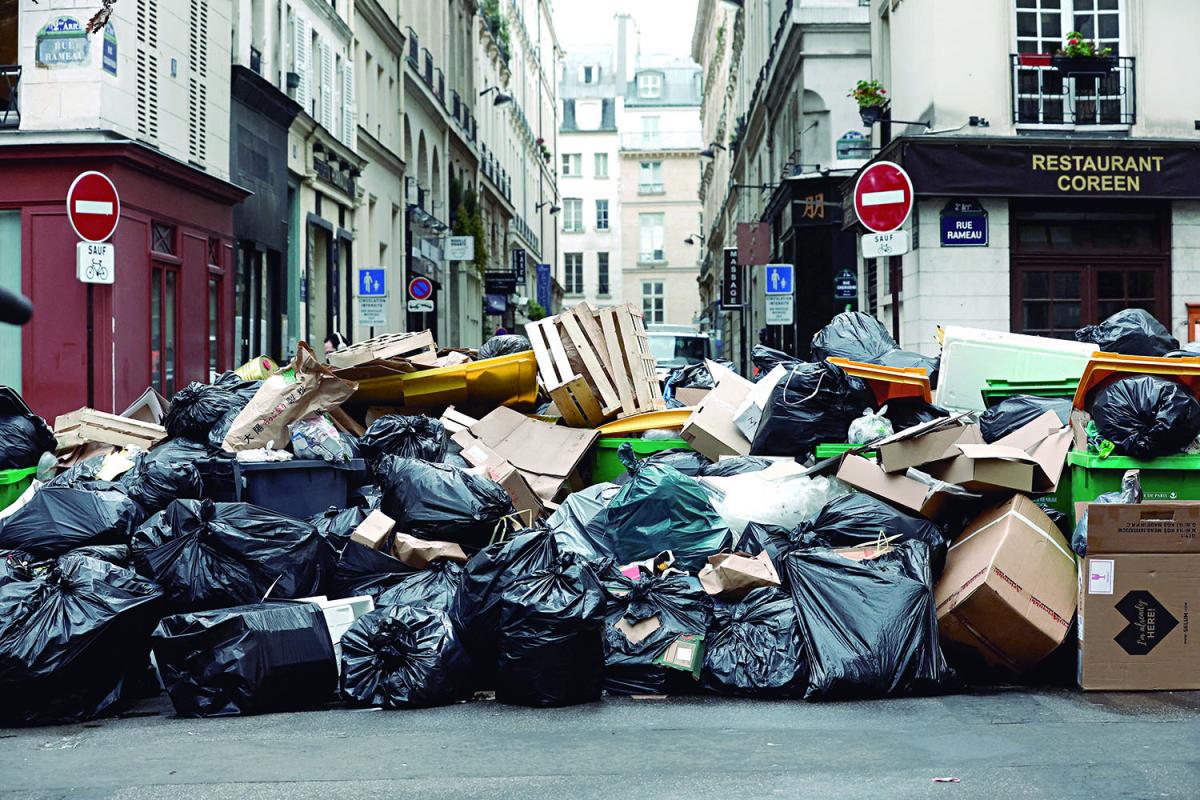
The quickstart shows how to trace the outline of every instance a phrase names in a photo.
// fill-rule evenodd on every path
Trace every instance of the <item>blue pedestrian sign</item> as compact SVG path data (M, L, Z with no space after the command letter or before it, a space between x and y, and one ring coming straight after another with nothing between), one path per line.
M794 266L789 264L767 264L766 268L765 295L789 295L794 294Z
M387 295L386 286L386 271L382 268L359 268L358 273L358 297L383 297Z

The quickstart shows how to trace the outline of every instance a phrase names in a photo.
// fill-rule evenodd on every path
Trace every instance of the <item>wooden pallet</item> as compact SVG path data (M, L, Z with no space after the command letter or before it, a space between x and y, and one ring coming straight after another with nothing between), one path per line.
M57 451L61 453L87 443L99 443L122 447L128 446L148 450L165 439L167 435L166 429L159 425L114 415L87 408L82 408L56 418L54 429L57 441Z
M568 312L526 325L526 331L533 347L541 379L567 424L577 427L595 427L614 417L621 417L666 408L655 373L654 358L650 354L641 315L629 304L598 309L582 302Z
M426 331L387 334L352 345L343 350L336 351L327 356L328 364L340 368L352 367L369 361L408 358L431 352L436 359L437 349L431 331Z

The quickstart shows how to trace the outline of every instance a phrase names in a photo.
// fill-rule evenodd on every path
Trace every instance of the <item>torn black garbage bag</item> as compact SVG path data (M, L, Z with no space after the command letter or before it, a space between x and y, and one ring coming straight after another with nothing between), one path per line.
M1100 434L1114 443L1116 454L1145 459L1180 453L1200 434L1200 404L1188 389L1176 381L1151 375L1140 375L1117 380L1095 392L1091 409L1092 418Z
M20 396L10 387L0 385L0 470L32 468L37 465L42 453L56 451L55 437L45 420L31 411Z
M0 722L23 724L80 721L112 713L135 696L134 688L148 667L149 637L163 610L161 589L132 571L100 560L71 553L60 558L47 569L38 569L24 580L0 581Z
M447 614L440 610L409 606L394 606L370 612L356 620L341 638L341 695L359 705L389 708L418 708L449 704L469 694L469 661L464 647Z
M696 687L695 672L690 668L660 660L670 646L685 637L694 642L703 642L709 622L711 602L696 578L682 574L633 580L623 577L606 585L608 604L606 616L604 658L604 689L613 694L647 694L684 693ZM703 662L702 645L697 645L693 654L694 666Z
M532 345L527 337L517 334L506 334L492 337L478 349L478 359L482 360L511 355L532 350Z
M885 502L867 494L849 494L827 503L814 518L800 525L798 538L804 547L836 548L868 546L888 537L899 536L897 541L914 540L928 545L933 578L940 577L948 548L948 542L941 529L929 520L904 513Z
M144 513L120 486L104 482L79 482L76 486L48 485L38 490L23 507L0 521L0 549L21 549L40 557L54 557L84 545L128 543L133 531L143 519Z
M330 507L325 511L308 518L308 522L313 525L322 536L340 553L349 541L355 529L363 522L367 515L367 511L357 506L344 509Z
M1130 308L1117 312L1099 324L1086 326L1075 332L1076 341L1094 343L1100 351L1128 355L1163 356L1179 348L1179 343L1157 319L1142 308Z
M574 553L561 553L548 567L514 579L503 593L500 603L496 699L503 703L539 707L563 706L596 701L601 697L604 663L605 594L598 577L590 565Z
M706 689L723 694L757 697L790 697L802 695L807 684L808 670L802 635L794 603L786 591L773 587L760 587L750 591L741 600L733 602L714 600L713 613L705 643L704 665L701 680Z
M909 540L872 557L855 560L834 550L795 550L786 556L785 563L810 667L805 700L929 693L949 684L953 676L941 651L931 583L928 549L923 542Z
M858 378L850 376L839 367L827 362L794 364L771 392L751 448L751 455L791 456L803 460L811 455L817 444L845 442L850 423L862 415L864 409L875 408L875 397L864 382Z
M395 456L433 462L442 462L446 456L449 440L446 430L440 420L422 415L409 415L388 414L373 421L358 441L359 452L373 468L385 456Z
M154 631L151 643L159 671L177 715L188 717L253 714L310 708L331 699L337 685L337 665L331 637L322 609L314 603L267 602L164 617Z
M1051 398L1028 395L1015 395L1006 398L982 413L979 419L980 433L985 443L995 442L1040 417L1048 411L1054 411L1064 426L1069 423L1072 406L1072 398Z
M419 538L441 541L451 541L476 549L487 546L502 518L515 514L509 495L499 484L456 467L409 458L387 456L376 466L376 475L383 492L382 511L397 522L397 529Z
M787 573L782 558L793 550L806 544L798 530L790 530L780 526L750 521L734 547L734 551L757 555L765 551L775 567L783 589L788 589Z
M323 594L335 568L336 553L311 524L245 503L214 503L210 501L177 500L138 529L132 539L133 558L139 572L163 586L172 609L184 611L202 610L258 602L270 593L270 598L289 599Z
M199 443L207 443L211 431L229 411L242 409L247 403L228 387L193 382L176 392L171 399L171 406L163 420L163 424L171 438L186 438Z

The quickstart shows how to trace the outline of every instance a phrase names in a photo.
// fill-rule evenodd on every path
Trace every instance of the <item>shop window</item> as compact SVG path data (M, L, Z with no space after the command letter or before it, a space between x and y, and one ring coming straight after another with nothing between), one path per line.
M179 273L178 268L156 263L152 269L150 292L150 338L151 384L158 391L168 397L172 396L176 389L178 370L178 294L177 290Z

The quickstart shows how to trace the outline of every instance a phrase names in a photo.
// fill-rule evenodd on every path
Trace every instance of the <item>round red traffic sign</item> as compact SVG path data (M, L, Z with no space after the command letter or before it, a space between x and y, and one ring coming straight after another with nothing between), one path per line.
M117 191L112 181L101 172L88 171L76 176L67 193L67 208L69 221L79 237L86 241L99 243L105 241L114 233L120 219L120 203Z
M416 277L411 280L409 284L409 293L411 298L417 300L424 300L430 298L433 292L433 286L430 280L424 277Z
M914 199L911 179L902 167L890 161L880 161L869 165L861 174L856 183L854 193L854 206L859 219L868 230L877 233L886 233L900 228L910 215Z

